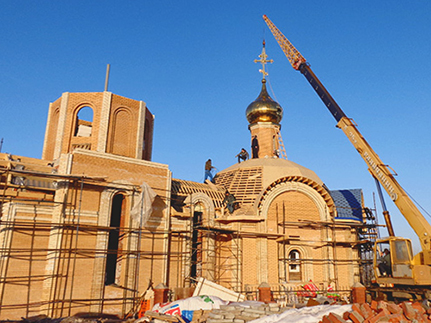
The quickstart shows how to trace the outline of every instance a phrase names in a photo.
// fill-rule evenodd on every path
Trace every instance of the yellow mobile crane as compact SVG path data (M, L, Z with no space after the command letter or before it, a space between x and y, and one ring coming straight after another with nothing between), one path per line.
M348 118L313 72L306 60L300 53L272 22L265 14L263 18L286 56L293 68L301 72L305 77L337 121L337 127L342 130L367 164L369 172L384 188L415 232L420 240L422 251L413 257L411 240L394 236L388 213L384 211L390 237L377 240L374 249L374 255L373 268L377 284L384 286L392 286L388 293L399 291L412 291L412 296L420 294L429 298L431 294L431 226L391 173L388 166L384 164L359 131L353 120Z

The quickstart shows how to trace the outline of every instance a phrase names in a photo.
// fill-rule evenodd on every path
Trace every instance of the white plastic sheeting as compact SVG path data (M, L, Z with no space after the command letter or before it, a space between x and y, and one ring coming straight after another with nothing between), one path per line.
M131 217L140 224L141 228L145 225L149 218L152 212L152 205L157 194L153 190L147 183L143 182L141 186L141 193L138 199L135 203L131 211Z

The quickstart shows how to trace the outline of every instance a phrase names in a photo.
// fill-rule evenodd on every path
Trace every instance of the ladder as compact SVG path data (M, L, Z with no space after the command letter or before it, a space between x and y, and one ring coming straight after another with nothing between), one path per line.
M278 146L279 154L279 158L288 159L287 156L284 144L282 139L281 134L278 130L277 132Z

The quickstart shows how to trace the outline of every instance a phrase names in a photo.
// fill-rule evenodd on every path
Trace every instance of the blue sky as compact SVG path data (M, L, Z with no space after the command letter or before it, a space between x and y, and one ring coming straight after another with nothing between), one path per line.
M2 152L39 158L41 156L48 106L64 92L98 92L104 89L106 65L111 64L109 90L116 94L144 101L156 117L153 161L170 165L174 178L203 181L203 164L209 157L220 171L236 162L235 156L241 147L250 148L250 137L245 116L246 107L259 95L261 83L260 65L253 63L261 51L262 38L266 39L268 56L275 61L269 67L269 92L284 108L281 132L289 159L315 171L330 189L362 188L367 206L381 210L379 201L374 202L375 185L363 161L341 131L335 127L335 121L302 75L293 70L262 19L263 14L267 15L311 64L313 70L348 116L354 119L362 133L384 162L397 171L399 183L431 214L430 129L431 107L431 22L431 2L426 0L408 1L289 1L19 1L0 0L0 105L1 117L0 138L4 138ZM393 218L396 234L411 237L415 236L387 195L386 203Z

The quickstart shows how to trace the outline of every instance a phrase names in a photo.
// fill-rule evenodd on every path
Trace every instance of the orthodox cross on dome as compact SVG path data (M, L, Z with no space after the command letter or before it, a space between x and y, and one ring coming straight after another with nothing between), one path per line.
M261 60L254 60L255 63L261 63L263 68L258 71L263 74L263 79L265 79L265 78L268 74L265 70L265 65L268 63L273 63L273 60L267 60L268 55L266 54L265 47L265 40L263 40L263 48L261 54L259 55L260 59Z

